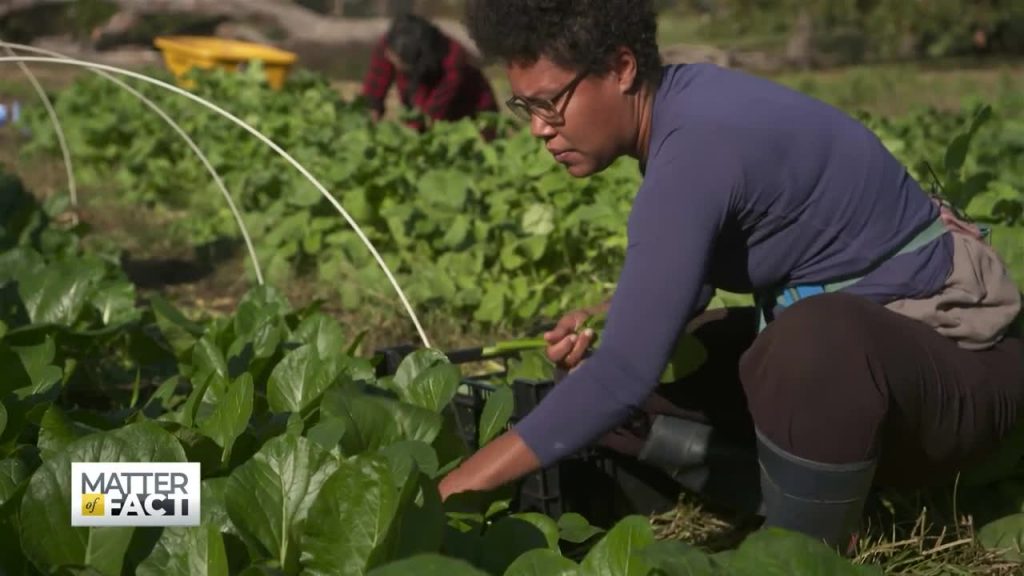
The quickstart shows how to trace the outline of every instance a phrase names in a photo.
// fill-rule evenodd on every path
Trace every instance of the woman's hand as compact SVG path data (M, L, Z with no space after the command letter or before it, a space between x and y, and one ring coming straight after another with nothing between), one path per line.
M585 309L570 312L562 317L553 329L547 332L543 336L548 345L546 349L547 358L555 364L560 369L571 371L579 365L584 355L594 339L594 331L589 329L579 332L580 326L594 313Z
M475 453L458 467L443 478L439 485L439 492L443 501L453 494L470 491L484 492L496 489L507 483L518 479L538 469L540 462L515 431L510 430L492 441Z

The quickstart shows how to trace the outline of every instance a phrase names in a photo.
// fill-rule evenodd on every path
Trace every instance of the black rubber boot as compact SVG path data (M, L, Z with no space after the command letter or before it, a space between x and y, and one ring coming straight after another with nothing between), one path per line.
M709 501L743 514L764 514L761 499L757 457L753 446L743 447L724 441L717 436L713 428L703 423L671 416L659 415L654 420L638 459L661 468L683 487L692 492L700 495Z
M858 531L865 503L871 488L876 468L876 460L842 464L832 464L816 462L787 453L758 432L758 455L760 463L761 486L765 509L765 527L778 527L806 534L839 549L840 553L847 553L851 539Z

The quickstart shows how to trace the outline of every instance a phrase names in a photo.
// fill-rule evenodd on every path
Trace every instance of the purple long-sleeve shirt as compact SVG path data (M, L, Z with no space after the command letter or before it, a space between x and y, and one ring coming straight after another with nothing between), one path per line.
M893 252L938 216L937 208L901 164L864 125L833 107L773 82L704 63L666 67L654 100L652 130L643 180L627 223L628 247L599 347L580 368L569 375L515 428L544 467L586 446L626 419L653 391L683 326L707 304L708 286L750 294L784 284L818 283L854 277ZM880 302L935 293L949 274L953 248L948 234L915 251L890 259L847 290Z

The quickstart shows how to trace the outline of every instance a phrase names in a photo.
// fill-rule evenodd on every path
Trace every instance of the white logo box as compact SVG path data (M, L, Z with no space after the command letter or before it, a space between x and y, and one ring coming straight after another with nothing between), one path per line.
M184 463L123 463L73 462L71 468L71 491L70 506L72 526L200 526L200 464L196 462Z

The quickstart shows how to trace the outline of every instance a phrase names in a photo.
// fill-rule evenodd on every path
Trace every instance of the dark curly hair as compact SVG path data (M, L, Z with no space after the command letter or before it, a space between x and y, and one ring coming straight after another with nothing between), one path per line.
M508 61L534 62L543 55L563 67L578 71L588 67L600 75L610 70L610 58L618 47L628 47L636 56L638 67L638 78L656 87L660 82L662 62L656 40L657 17L651 0L469 0L466 7L466 19L471 37L485 56Z
M448 50L448 39L438 27L423 17L410 13L406 13L394 18L386 34L386 41L388 46L408 68L406 72L410 79L407 98L411 99L418 86L422 84L431 85L437 82L443 72L443 60Z

